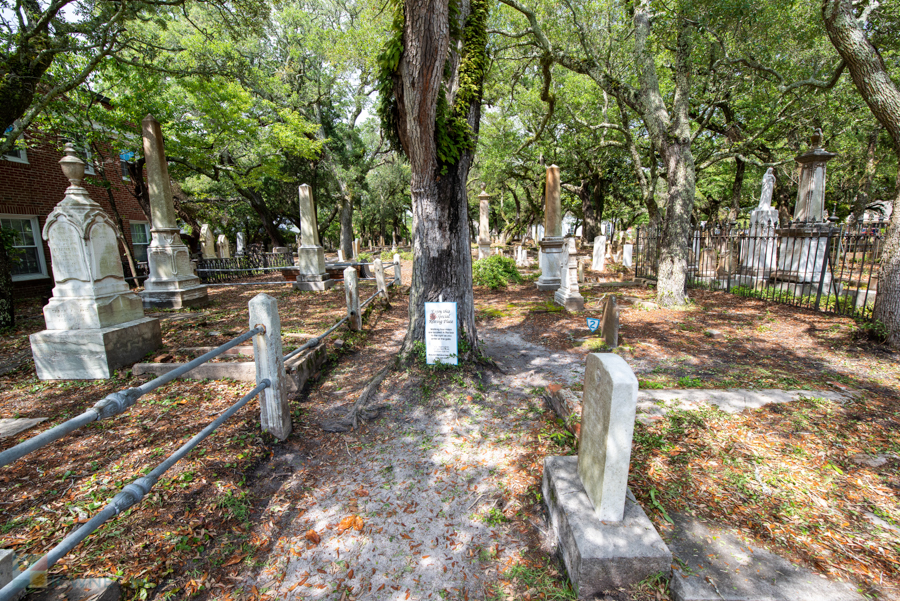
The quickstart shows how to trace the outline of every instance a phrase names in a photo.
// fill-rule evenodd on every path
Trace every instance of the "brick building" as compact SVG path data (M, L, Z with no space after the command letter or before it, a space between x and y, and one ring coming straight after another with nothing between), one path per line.
M16 297L50 296L53 283L49 247L40 235L47 216L64 197L69 184L57 162L64 156L55 142L40 143L32 139L27 150L18 150L0 157L0 227L16 232L15 246L19 249L12 277ZM124 225L123 234L136 262L146 261L146 249L150 239L150 221L128 189L131 184L123 160L134 156L133 149L110 149L104 170L110 182L113 200ZM84 186L93 200L100 204L115 222L116 212L111 205L107 189L92 182L99 181L95 159L86 152L81 157L87 164ZM120 247L123 263L127 263L124 251ZM126 267L126 277L131 276Z

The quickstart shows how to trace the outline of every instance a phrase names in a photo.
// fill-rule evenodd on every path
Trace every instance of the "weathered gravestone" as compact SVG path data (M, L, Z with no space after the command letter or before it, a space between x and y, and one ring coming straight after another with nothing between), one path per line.
M241 257L245 254L246 250L245 236L243 232L238 232L236 235L236 256Z
M215 237L209 224L201 224L200 240L202 256L203 259L213 259L217 258L215 246Z
M218 243L218 254L219 258L226 259L231 258L230 243L226 236L224 235L219 235L217 245Z
M490 250L491 240L490 235L489 216L490 210L489 203L490 195L486 192L485 185L482 183L482 189L479 195L479 212L478 259L487 258L490 254Z
M565 242L562 236L562 217L560 191L560 177L559 166L551 165L546 172L545 197L545 215L544 236L541 242L540 266L541 274L536 283L538 290L547 291L556 290L560 287L563 274L559 273L562 265L560 260Z
M705 248L700 252L699 276L704 277L712 277L716 276L718 265L718 254L716 250L712 248Z
M591 270L603 272L605 267L606 249L607 243L606 236L597 236L594 241L594 245L592 259L592 263Z
M554 295L555 302L570 311L579 311L584 310L584 300L579 291L575 242L574 238L569 238L568 243L563 246L563 251L561 256L559 273L561 277L561 283Z
M579 598L586 599L635 584L654 574L671 572L672 555L641 507L628 489L627 482L635 418L638 383L632 371L622 358L614 354L590 354L587 358L584 386L584 396L578 457L558 456L545 458L542 488L565 567Z
M601 337L605 344L610 348L616 348L618 344L619 318L619 312L615 295L609 295L604 302L604 308L601 323Z
M301 220L301 240L302 246L298 246L298 259L299 273L292 287L296 290L313 291L324 291L331 288L336 282L327 275L323 248L319 243L316 214L310 186L306 184L301 184L298 191Z
M38 377L43 380L70 379L103 379L111 377L117 368L135 362L161 345L161 334L158 320L145 317L141 297L130 291L125 281L118 246L120 235L114 223L82 186L85 165L75 154L72 144L66 144L66 155L60 162L70 184L63 199L48 216L42 233L50 248L55 285L52 297L43 310L47 329L29 336Z
M180 237L180 230L177 221L160 123L148 114L142 122L142 135L147 174L147 185L151 215L151 242L147 249L149 275L144 284L144 290L141 295L144 308L165 308L178 309L209 304L207 287L202 285L191 265L189 250ZM213 244L209 250L215 258L215 249Z

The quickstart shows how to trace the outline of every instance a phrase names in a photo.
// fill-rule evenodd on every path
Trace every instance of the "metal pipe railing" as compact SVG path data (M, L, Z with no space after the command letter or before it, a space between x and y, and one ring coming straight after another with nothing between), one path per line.
M286 361L307 349L316 347L329 335L339 327L349 320L349 316L348 316L341 319L322 334L309 340L301 346L285 355L284 360ZM370 302L380 295L380 291L375 294L360 305L360 311ZM395 282L392 279L386 286L393 286Z
M0 601L11 601L36 578L44 579L50 568L70 551L107 521L140 502L157 482L161 476L247 403L271 384L268 379L264 379L252 390L145 476L127 485L96 515L64 539L45 555L17 576L0 591Z
M135 388L130 388L112 393L81 414L62 423L0 453L0 467L10 464L30 453L59 439L71 432L89 423L118 415L133 405L143 395L169 382L258 334L265 333L265 327L258 326L203 355Z

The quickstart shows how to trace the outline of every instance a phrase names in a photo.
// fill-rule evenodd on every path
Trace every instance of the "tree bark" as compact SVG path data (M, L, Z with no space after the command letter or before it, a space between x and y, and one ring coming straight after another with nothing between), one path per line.
M347 193L341 194L340 231L340 247L345 260L349 261L353 256L353 226L352 222L353 214L353 200L351 195Z
M736 168L735 177L733 181L731 200L729 214L729 221L735 221L740 213L741 195L746 167L746 163L739 157L735 157Z
M876 118L890 134L900 161L900 89L894 84L878 51L867 38L865 24L857 20L851 0L824 0L822 6L823 17L829 38L847 65L854 83L866 103ZM893 205L893 213L889 224L882 256L874 316L886 326L888 331L888 343L895 348L900 348L900 167L898 167L897 185Z
M679 27L676 44L675 85L672 116L665 106L656 71L656 58L649 46L651 23L649 2L644 1L636 6L633 19L635 27L635 58L639 74L640 87L638 92L640 111L653 143L666 166L668 192L665 217L662 226L656 301L662 306L683 305L687 299L685 288L691 215L693 207L695 188L695 170L692 152L689 109L691 78L690 58L692 25L683 20Z
M448 114L452 113L459 88L460 51L467 51L455 43L451 49L449 0L404 0L404 48L395 79L394 93L397 99L399 140L410 162L411 174L413 264L409 306L409 325L400 355L406 356L413 350L415 343L424 341L425 325L424 302L442 300L457 303L457 324L460 341L469 347L460 346L459 360L470 359L478 344L474 313L467 191L466 186L473 150L466 150L453 165L439 162L435 132L439 94L447 93ZM482 74L475 83L477 89L476 98L469 103L466 120L476 138L480 116ZM470 0L462 0L457 4L460 29L465 25L463 36L467 35L472 7ZM449 67L446 87L442 86L445 64ZM484 28L485 22L474 24Z

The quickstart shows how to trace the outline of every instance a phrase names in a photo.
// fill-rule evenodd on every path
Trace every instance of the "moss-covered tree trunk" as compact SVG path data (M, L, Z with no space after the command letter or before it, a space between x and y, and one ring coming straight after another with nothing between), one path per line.
M411 168L412 230L414 257L409 307L409 323L401 354L406 356L417 342L424 341L425 323L424 302L431 301L457 302L458 335L469 344L460 348L460 358L465 359L477 348L477 332L475 326L466 182L477 139L485 65L487 0L456 0L452 11L449 0L405 0L402 9L402 51L396 64L390 94L394 101L388 113L388 127L393 123L399 143L409 159Z

